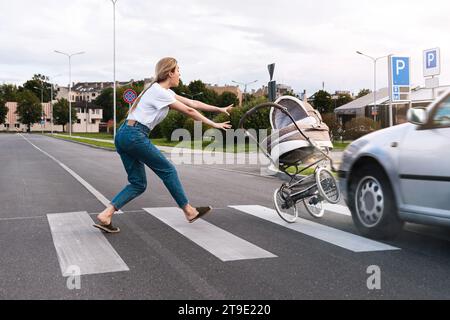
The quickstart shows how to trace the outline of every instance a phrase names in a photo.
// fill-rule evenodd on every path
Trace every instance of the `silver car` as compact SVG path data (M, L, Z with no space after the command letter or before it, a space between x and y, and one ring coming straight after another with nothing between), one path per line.
M351 212L354 223L361 234L373 238L391 238L398 234L405 221L424 224L432 224L450 226L450 90L426 108L415 108L408 111L408 123L395 126L366 135L350 144L344 152L339 174L342 193Z

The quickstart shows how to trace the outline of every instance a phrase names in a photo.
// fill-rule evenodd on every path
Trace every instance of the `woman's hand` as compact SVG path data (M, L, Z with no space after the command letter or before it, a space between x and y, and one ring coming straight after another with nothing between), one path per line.
M214 124L214 128L220 129L224 130L229 129L233 126L229 123L231 122L229 121L221 123L216 123Z
M220 112L223 113L228 114L226 115L230 116L230 113L234 106L234 104L232 104L228 106L223 108L219 108Z

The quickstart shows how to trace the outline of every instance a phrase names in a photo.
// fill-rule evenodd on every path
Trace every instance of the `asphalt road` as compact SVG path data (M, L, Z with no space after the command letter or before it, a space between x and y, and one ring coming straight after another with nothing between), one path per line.
M273 209L272 200L273 190L281 184L279 178L259 176L259 167L244 165L177 165L178 172L192 204L197 206L211 205L216 209L197 224L177 224L178 229L163 221L164 216L157 216L162 209L153 209L154 215L150 214L143 208L169 208L177 206L160 180L148 169L148 190L123 208L124 213L115 216L114 221L121 229L120 234L104 234L89 225L72 232L73 242L57 242L65 234L51 229L48 215L57 214L63 218L74 212L87 212L94 222L96 214L105 207L95 195L65 169L71 170L109 200L126 185L126 175L117 153L37 135L0 134L0 299L231 299L235 300L262 299L450 299L450 230L441 228L409 224L398 238L384 243L399 249L378 251L356 252L322 239L333 231L344 232L351 237L357 233L349 216L329 211L319 221L309 217L302 207L300 215L303 219L296 224L301 227L313 221L314 236L288 228L284 225L265 220L230 206L251 206L259 213L262 207ZM78 288L72 289L68 285L69 277L63 275L60 263L82 253L64 248L78 244L77 238L94 240L85 247L86 252L95 251L97 242L103 239L115 256L126 264L128 270L102 273L82 274ZM271 257L233 259L227 261L212 253L224 249L215 243L223 237L256 250L269 252ZM368 280L372 275L370 265L379 268L379 287L369 289ZM193 233L199 236L195 242L192 237ZM89 258L82 263L91 264Z

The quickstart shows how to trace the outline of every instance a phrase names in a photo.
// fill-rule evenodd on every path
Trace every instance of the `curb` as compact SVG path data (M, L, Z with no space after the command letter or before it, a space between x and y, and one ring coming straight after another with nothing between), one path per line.
M59 140L67 141L70 142L86 146L97 149L105 150L109 151L116 152L116 149L101 147L102 146L97 146L90 144L82 142L72 140L63 138L59 138L49 135L45 135L45 136Z

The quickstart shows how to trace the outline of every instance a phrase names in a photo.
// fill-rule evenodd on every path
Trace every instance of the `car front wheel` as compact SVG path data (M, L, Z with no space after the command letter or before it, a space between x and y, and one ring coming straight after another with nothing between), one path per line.
M383 239L392 238L398 235L403 226L403 222L398 218L397 208L393 191L390 183L386 175L380 166L373 164L368 164L356 170L353 175L349 188L349 196L348 203L352 216L353 221L359 232L364 236L377 239Z

